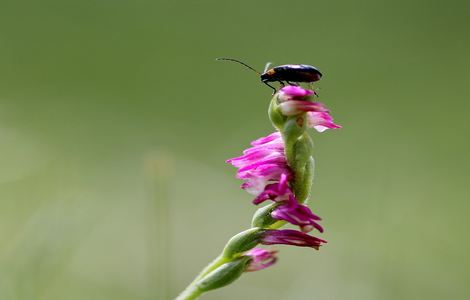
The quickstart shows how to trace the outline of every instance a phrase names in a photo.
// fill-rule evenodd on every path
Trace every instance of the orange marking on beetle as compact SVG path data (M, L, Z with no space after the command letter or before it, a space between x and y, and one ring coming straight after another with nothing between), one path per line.
M270 69L266 71L266 74L271 75L273 75L277 72L273 69Z

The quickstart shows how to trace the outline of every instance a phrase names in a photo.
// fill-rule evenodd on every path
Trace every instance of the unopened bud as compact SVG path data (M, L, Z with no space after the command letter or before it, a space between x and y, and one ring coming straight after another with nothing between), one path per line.
M223 257L228 258L232 258L253 248L260 243L264 230L260 228L256 227L257 228L251 228L238 234L234 236L229 240L222 253Z
M274 202L270 204L260 208L256 211L253 217L252 222L252 226L255 227L266 228L279 221L280 220L274 219L271 215L271 214L279 204L280 203Z
M240 277L247 268L248 264L252 258L249 256L243 256L224 264L209 273L196 283L197 288L201 291L204 292L223 287L231 283Z
M268 112L269 113L269 117L272 123L278 130L282 129L286 119L286 116L283 115L280 110L279 107L277 95L274 95L274 96L271 101Z

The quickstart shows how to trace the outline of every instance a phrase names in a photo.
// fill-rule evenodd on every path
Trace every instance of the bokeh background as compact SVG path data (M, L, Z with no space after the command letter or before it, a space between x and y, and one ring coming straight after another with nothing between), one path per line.
M0 0L0 300L101 299L173 299L200 270L219 253L229 237L248 227L254 208L250 196L239 188L240 181L234 178L235 170L223 161L240 154L250 141L273 131L266 114L271 90L258 82L257 75L232 63L213 61L217 56L237 57L261 70L266 62L313 64L325 73L319 85L320 99L332 109L335 120L345 128L320 134L314 132L317 166L311 207L324 218L325 233L321 236L330 242L318 252L303 248L281 247L279 263L268 270L247 274L229 287L206 294L204 299L470 299L469 185L470 151L469 97L470 65L470 7L467 1L371 1L214 1L115 0L111 1L65 0L24 1Z

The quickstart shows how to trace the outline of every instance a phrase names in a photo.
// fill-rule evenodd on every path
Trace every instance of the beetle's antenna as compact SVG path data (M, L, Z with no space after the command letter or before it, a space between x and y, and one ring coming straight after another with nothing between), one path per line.
M272 63L273 62L267 62L264 69L263 73L265 73L269 68Z
M216 58L216 60L223 60L236 62L243 65L248 68L260 75L261 75L261 73L245 63L242 62L238 60L230 58Z

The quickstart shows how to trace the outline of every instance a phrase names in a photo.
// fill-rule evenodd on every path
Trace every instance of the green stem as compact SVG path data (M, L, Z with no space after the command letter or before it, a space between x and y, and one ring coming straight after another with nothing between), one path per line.
M189 300L198 299L198 298L202 293L196 286L191 284L175 299L178 300Z
M212 271L219 267L225 263L229 262L230 260L220 255L213 261L202 270L196 277L185 289L176 299L177 300L186 300L197 299L203 292L198 289L196 285L197 282L206 275Z
M225 263L226 263L230 260L220 255L213 261L202 270L195 279L194 282L200 279L212 271Z

